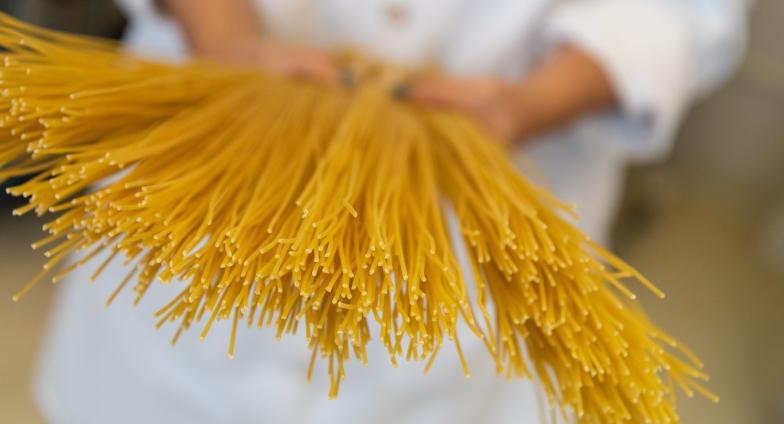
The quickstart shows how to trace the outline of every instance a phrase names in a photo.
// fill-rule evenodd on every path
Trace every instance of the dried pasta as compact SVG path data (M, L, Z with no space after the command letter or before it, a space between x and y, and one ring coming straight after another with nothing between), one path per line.
M354 89L327 88L286 80L259 71L195 62L179 66L159 64L126 55L113 43L47 31L1 16L0 25L3 65L0 78L0 182L16 176L35 175L7 192L29 199L16 213L58 214L44 228L49 234L33 248L48 248L46 266L15 298L49 276L58 281L102 252L111 252L92 278L96 278L111 260L124 260L132 266L108 302L130 285L138 301L157 284L179 284L183 291L158 312L160 326L170 323L176 326L173 342L187 329L200 323L203 338L216 321L229 321L233 327L228 354L233 355L238 324L273 327L278 337L303 331L314 355L327 361L333 397L345 376L344 364L353 358L367 362L366 347L372 336L385 345L391 361L412 360L431 364L446 338L461 352L456 326L462 321L483 340L500 373L521 377L537 376L551 404L587 423L676 422L674 386L714 398L698 381L707 379L699 359L644 317L622 279L635 279L660 296L664 295L634 269L587 238L564 216L570 209L520 175L497 143L458 114L419 108L391 98L378 84L362 84ZM469 245L470 269L461 269L454 252L455 235ZM451 234L446 215L452 208L460 234ZM468 294L467 283L476 285L476 297Z

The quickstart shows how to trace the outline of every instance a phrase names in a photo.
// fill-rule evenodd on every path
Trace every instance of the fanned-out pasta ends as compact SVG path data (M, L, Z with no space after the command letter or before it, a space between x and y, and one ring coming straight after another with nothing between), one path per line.
M327 88L287 80L253 70L200 63L165 65L127 56L115 43L47 31L2 15L0 22L2 68L0 76L0 182L23 175L33 177L7 191L30 201L14 213L58 214L43 227L49 234L33 248L48 246L46 268L19 292L16 299L52 272L54 282L103 252L110 258L97 266L99 272L112 260L125 260L131 265L117 292L130 284L139 299L161 282L182 285L182 292L158 312L160 322L178 325L174 340L197 323L204 338L215 321L273 327L279 336L303 331L314 354L327 360L331 384L330 395L336 396L349 358L367 362L366 347L373 336L387 347L390 360L432 361L447 337L461 353L456 330L462 321L484 341L501 374L539 379L551 404L586 423L676 422L674 386L714 398L698 381L708 379L695 356L651 323L630 299L635 297L621 280L633 279L664 296L634 269L590 240L562 216L569 209L519 174L500 145L457 114L418 108L392 98L375 83L351 89ZM462 239L468 247L471 267L460 269L446 218L446 204L453 209ZM466 284L476 285L476 295L469 296Z

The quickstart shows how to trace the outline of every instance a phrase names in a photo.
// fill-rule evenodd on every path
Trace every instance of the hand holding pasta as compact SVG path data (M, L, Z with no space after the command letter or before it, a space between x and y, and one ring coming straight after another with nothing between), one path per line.
M0 181L26 174L34 177L7 191L30 201L14 213L60 214L45 226L48 236L33 247L49 246L46 268L20 291L17 298L54 271L54 282L106 250L110 257L96 267L96 277L111 260L125 260L131 267L114 294L131 284L138 300L161 283L178 284L183 291L159 310L160 325L175 324L174 342L184 331L200 323L202 338L218 320L272 327L280 335L303 331L313 353L326 359L332 383L330 395L337 395L350 356L366 362L366 347L372 336L387 347L390 359L432 362L447 338L460 353L459 337L480 337L500 372L522 377L537 375L551 403L587 422L675 422L674 383L690 395L695 391L714 397L696 381L706 379L695 356L648 321L621 280L628 277L663 295L634 269L587 238L563 216L569 210L544 190L529 183L506 158L501 146L461 115L414 106L394 99L372 82L352 90L306 84L253 70L229 68L204 62L171 67L126 56L112 43L41 30L2 15L0 22L2 52L0 150ZM470 267L463 270L455 257L453 236L469 245ZM451 232L445 215L453 209L459 228ZM474 334L456 334L461 319ZM468 296L467 284L476 284L476 298ZM236 348L231 336L229 354Z
M511 85L499 79L481 78L436 78L428 80L417 81L412 87L408 96L412 101L429 106L463 112L476 121L479 126L499 140L510 143L515 140L520 140L525 134L523 123L526 119L519 111L517 106L518 100Z
M236 40L227 46L213 51L202 51L202 55L216 61L243 66L258 67L268 72L287 77L329 85L338 85L340 78L339 69L330 56L320 51L277 41L261 39L254 37L243 40Z

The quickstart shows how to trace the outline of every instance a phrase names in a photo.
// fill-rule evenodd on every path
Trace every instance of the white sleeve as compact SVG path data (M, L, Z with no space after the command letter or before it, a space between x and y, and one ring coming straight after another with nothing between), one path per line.
M147 16L157 14L157 8L154 0L115 0L115 3L122 12L128 17Z
M122 38L125 45L131 52L155 60L176 63L186 59L188 55L187 43L178 24L160 11L154 0L114 0L118 7L125 15L129 21Z
M696 98L707 93L730 75L742 57L746 41L746 22L749 0L580 0L561 3L552 10L545 25L546 37L554 44L567 43L579 47L597 59L608 74L620 100L619 111L606 113L596 119L586 119L576 123L574 129L593 141L599 140L630 160L644 160L659 157L669 152L674 133L686 109Z

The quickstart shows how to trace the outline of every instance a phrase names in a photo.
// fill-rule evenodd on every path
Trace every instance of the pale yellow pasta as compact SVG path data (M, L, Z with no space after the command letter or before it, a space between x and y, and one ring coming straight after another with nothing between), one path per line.
M461 353L457 325L463 320L473 332L459 337L481 337L501 374L539 379L551 403L587 422L676 422L673 386L715 397L696 382L707 379L697 358L648 321L631 300L635 296L620 280L631 278L664 296L630 266L591 241L564 217L569 208L519 174L498 144L464 118L452 113L420 109L391 98L379 83L367 82L354 89L323 88L251 71L203 63L167 66L125 56L113 43L48 32L2 16L0 22L3 67L0 77L0 182L14 176L35 175L7 192L30 200L15 213L60 214L44 228L50 234L33 248L48 248L46 268L19 292L19 297L75 254L52 278L56 282L103 251L110 251L109 259L96 265L95 279L111 260L127 260L130 270L108 302L130 284L138 299L158 284L178 284L183 291L159 312L160 325L175 323L174 341L197 322L204 338L216 321L231 321L230 356L235 351L235 331L239 324L274 327L277 336L304 331L314 355L325 358L332 383L329 395L337 395L347 359L367 361L366 348L372 337L387 347L390 360L422 361L428 368L446 339ZM459 267L445 215L447 204L454 210L463 240L469 246L471 269ZM476 298L468 297L467 280L476 285Z

